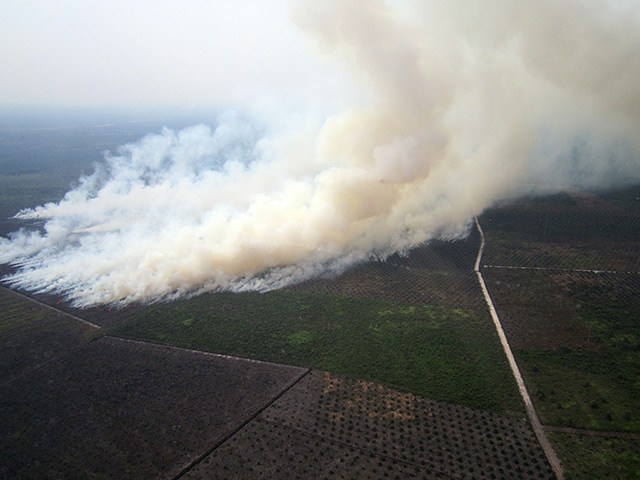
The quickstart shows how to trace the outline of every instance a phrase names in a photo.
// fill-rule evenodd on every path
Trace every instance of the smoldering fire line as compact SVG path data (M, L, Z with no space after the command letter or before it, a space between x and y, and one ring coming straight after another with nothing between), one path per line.
M639 147L640 127L640 51L639 5L624 2L545 0L530 5L492 0L481 4L465 0L397 3L305 0L296 5L292 16L304 32L315 37L323 52L351 73L361 97L320 121L289 121L294 127L257 129L233 116L222 118L214 129L201 125L178 131L166 130L121 148L59 202L20 212L18 218L45 220L44 232L22 231L0 241L0 262L15 264L17 271L4 279L8 284L31 290L60 292L77 306L159 301L210 290L266 290L290 284L327 271L338 271L372 256L383 257L437 237L452 238L466 234L474 216L496 201L524 194L574 187L607 187L640 180Z

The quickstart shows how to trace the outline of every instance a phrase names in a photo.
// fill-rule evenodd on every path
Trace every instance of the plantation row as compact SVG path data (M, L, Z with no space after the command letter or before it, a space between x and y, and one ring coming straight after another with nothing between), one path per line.
M549 479L553 476L529 426L524 420L434 401L410 394L400 393L369 382L313 371L266 410L254 421L197 465L187 478L250 478L253 474L265 479L290 478L399 478L433 479L438 478L490 479L495 478Z
M236 360L106 337L102 337L16 378L2 387L0 399L0 436L3 440L0 449L0 478L131 479L171 478L249 418L303 373L304 369Z

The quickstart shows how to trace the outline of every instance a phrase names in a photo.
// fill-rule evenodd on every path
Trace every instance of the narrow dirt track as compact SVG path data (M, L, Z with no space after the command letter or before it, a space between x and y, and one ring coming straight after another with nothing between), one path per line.
M589 269L579 269L563 268L545 267L523 266L492 265L482 265L483 268L505 269L508 270L532 270L539 271L562 272L579 272L584 273L607 274L636 274L640 273L636 271L601 270Z
M564 475L561 463L546 435L543 427L538 417L514 356L505 334L480 270L480 264L485 242L484 234L476 216L475 223L481 238L480 246L474 269L476 273L485 299L491 315L503 348L508 360L510 368L518 386L521 395L525 405L526 411L535 434L558 480L564 480Z

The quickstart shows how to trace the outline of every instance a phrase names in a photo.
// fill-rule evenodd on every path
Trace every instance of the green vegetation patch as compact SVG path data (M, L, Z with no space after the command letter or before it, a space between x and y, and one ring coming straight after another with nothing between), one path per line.
M566 480L640 479L640 440L633 440L595 437L551 432L548 435L563 465Z
M640 431L640 381L638 381L638 369L640 365L640 352L594 352L560 351L518 351L517 357L537 411L543 423L550 425L608 431L620 430L627 431Z
M591 328L610 351L617 351L640 352L640 282L637 275L623 275L611 276L595 275L588 281L578 281L570 282L567 287L570 291L571 296L580 307L580 316L589 324Z
M439 399L495 411L522 410L518 394L489 317L483 312L428 306L412 306L386 301L280 290L268 293L224 293L204 295L191 299L150 307L135 320L112 333L118 335L172 344L184 347L290 364L303 365L384 383L395 388Z
M519 350L517 354L535 403L543 422L548 424L602 430L640 431L640 381L637 376L640 371L640 318L639 281L636 275L583 274L556 274L558 283L564 292L563 296L576 306L576 312L597 338L600 348L588 351L579 349L538 350L530 349Z

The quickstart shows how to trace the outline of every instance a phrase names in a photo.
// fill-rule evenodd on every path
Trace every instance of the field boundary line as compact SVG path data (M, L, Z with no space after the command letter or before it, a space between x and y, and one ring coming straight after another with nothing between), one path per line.
M609 431L601 431L563 427L543 425L543 429L548 432L562 433L567 434L589 436L595 437L640 440L640 434L631 432Z
M477 217L474 217L475 223L481 238L478 254L475 264L474 269L476 273L486 302L513 375L515 379L522 398L524 402L526 411L535 434L558 480L564 480L564 473L560 462L551 444L546 435L535 409L505 334L496 310L485 283L480 268L480 263L485 244L485 237Z
M77 316L51 305L41 301L1 284L0 283L0 288L12 293L20 297L30 301L40 306L64 315L75 320L85 324L91 327L100 330L104 329L99 325Z
M194 349L186 348L160 342L141 340L109 334L103 336L121 341L139 344L159 347L193 353L225 359L267 365L310 370L311 367L278 363L244 357L217 353Z
M507 269L514 270L529 270L546 271L571 272L601 274L640 274L638 271L620 271L608 270L567 268L547 267L523 266L494 265L482 265L483 268Z
M277 393L273 398L269 399L255 411L242 421L234 428L229 431L208 448L201 454L180 470L171 480L178 480L191 470L213 452L246 426L257 418L260 414L274 403L286 393L295 385L312 371L309 367L296 376Z

